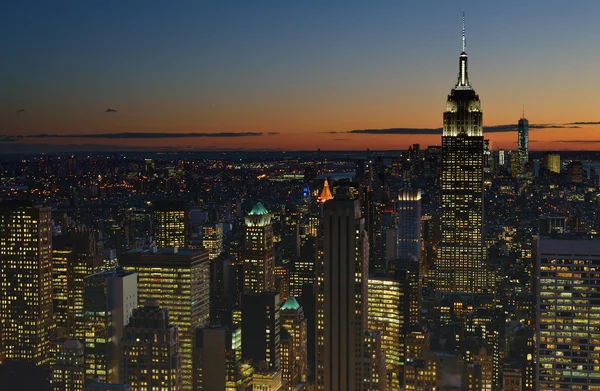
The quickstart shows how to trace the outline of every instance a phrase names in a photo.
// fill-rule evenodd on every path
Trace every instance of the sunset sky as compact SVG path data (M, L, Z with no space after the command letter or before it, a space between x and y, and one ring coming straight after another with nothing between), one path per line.
M485 134L495 148L510 149L516 146L516 133L506 126L517 123L524 103L529 124L545 125L530 130L531 149L600 149L600 0L474 1L259 1L179 1L34 1L22 0L1 2L0 42L3 53L0 63L0 153L23 149L25 144L40 150L59 143L64 149L107 148L177 148L197 150L219 148L304 150L363 149L405 149L412 143L440 145L442 135L433 130L441 127L446 97L456 81L461 43L461 14L466 10L470 81L482 100ZM371 134L351 130L403 128L386 134Z

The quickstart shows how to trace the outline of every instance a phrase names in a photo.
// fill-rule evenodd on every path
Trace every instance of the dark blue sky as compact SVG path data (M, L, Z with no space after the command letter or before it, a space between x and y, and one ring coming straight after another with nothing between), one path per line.
M523 102L536 123L597 120L600 53L599 1L416 1L345 1L333 2L299 1L19 1L0 3L0 40L4 54L0 63L0 103L7 111L0 116L2 133L136 131L251 131L314 132L369 127L440 126L445 96L454 83L460 46L461 11L466 9L471 81L481 96L487 125L515 122ZM122 114L119 120L107 119L100 114L108 107L117 107ZM29 120L15 120L14 111L26 107Z

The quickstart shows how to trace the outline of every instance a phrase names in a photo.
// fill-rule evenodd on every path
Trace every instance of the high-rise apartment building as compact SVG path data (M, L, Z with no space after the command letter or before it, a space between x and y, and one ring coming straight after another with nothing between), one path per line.
M317 390L338 391L352 391L361 389L363 382L363 360L364 336L367 329L367 290L368 266L368 241L359 201L350 199L347 191L337 188L337 197L323 204L323 228L322 251L317 262L316 292L317 296L316 311L316 374L315 381Z
M397 257L402 260L415 259L420 261L421 251L421 190L405 190L399 190L398 199L396 203L397 207L397 214L398 244Z
M84 364L84 346L78 340L70 339L65 341L59 352L54 365L52 367L51 383L53 391L83 391L85 383Z
M84 280L84 313L83 322L85 354L85 377L87 381L97 378L100 382L115 383L120 383L121 375L121 340L124 328L128 322L133 311L138 305L138 283L136 274L132 272L118 269L98 273L88 276Z
M128 324L125 328L122 341L122 382L131 386L133 391L146 391L150 390L173 391L181 391L181 355L178 336L178 326L170 324L168 308L160 308L157 300L148 300L144 307L134 309Z
M192 390L192 348L195 329L199 326L208 324L210 319L210 262L208 258L208 252L204 249L185 249L169 248L133 250L124 254L119 261L125 269L135 271L138 276L138 294L140 303L154 299L158 300L161 307L169 309L170 323L178 326L181 351L181 357L182 391L188 391Z
M249 213L245 220L245 242L243 255L244 263L243 267L244 273L244 293L252 293L271 292L275 291L275 279L274 272L275 264L274 257L273 230L271 222L271 215L263 205L259 201Z
M252 389L253 366L248 363L242 361L242 330L238 327L228 327L212 325L198 327L195 332L194 355L194 391L210 391L214 390L237 391L248 391Z
M449 94L443 118L441 194L441 229L442 235L436 267L435 280L436 290L440 292L465 292L472 293L483 292L488 289L488 282L483 239L483 162L484 142L482 130L482 113L479 97L469 83L464 28L463 23L463 49L459 59L458 81Z
M537 302L537 321L535 342L537 340L537 391L563 389L595 389L600 387L600 308L600 240L573 236L565 234L551 237L540 237L537 246L536 284Z
M185 248L188 244L188 205L183 201L161 200L154 201L154 209L152 214L154 238L158 248L173 247Z
M28 361L36 365L48 364L50 359L50 335L53 329L52 267L52 246L51 213L49 208L34 206L19 202L5 201L0 204L0 359Z

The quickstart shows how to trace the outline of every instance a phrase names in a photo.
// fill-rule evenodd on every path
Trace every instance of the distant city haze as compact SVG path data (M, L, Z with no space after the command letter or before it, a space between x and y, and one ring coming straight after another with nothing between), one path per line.
M485 2L413 2L381 1L374 4L355 1L326 2L197 2L50 2L41 1L9 2L0 6L4 22L0 26L5 57L0 64L0 152L123 148L203 150L210 149L354 150L405 149L411 144L441 145L441 126L446 96L457 77L462 12L465 8L470 81L481 97L485 138L491 140L493 149L517 149L516 127L524 106L530 125L530 150L598 150L600 145L598 49L600 2L580 0L572 5L556 0ZM122 137L118 133L163 133L161 137ZM405 130L381 134L351 130L403 128ZM514 125L514 131L486 131L485 126ZM109 132L115 136L88 137ZM181 133L201 133L185 138ZM39 136L50 134L76 137Z

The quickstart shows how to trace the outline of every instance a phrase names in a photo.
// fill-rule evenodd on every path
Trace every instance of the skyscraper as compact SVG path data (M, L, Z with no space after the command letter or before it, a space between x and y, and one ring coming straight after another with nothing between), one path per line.
M436 290L440 292L484 292L487 288L487 273L483 241L483 162L484 142L482 130L482 115L479 97L469 83L464 28L463 20L463 43L459 61L458 81L449 94L443 119L441 192L441 227L442 235L435 275Z
M576 389L593 389L598 387L600 366L600 291L600 240L577 237L567 234L550 237L542 237L538 240L536 273L537 313L536 341L537 345L537 390Z
M144 306L134 310L128 324L125 328L122 343L122 382L131 386L133 391L159 390L164 391L181 391L181 355L179 343L177 326L170 324L168 309L159 307L157 300L148 300Z
M522 116L518 122L518 153L521 159L523 164L527 163L529 159L528 152L528 120L524 117L524 111Z
M348 192L338 188L336 198L324 203L322 252L317 263L316 346L316 382L317 390L337 391L352 391L360 389L363 381L362 374L364 336L367 329L367 289L368 267L368 243L364 220L361 216L359 201L350 199Z
M121 359L121 340L124 328L138 303L137 282L137 274L119 269L94 274L84 279L84 310L83 325L84 333L86 380L91 380L97 377L100 381L110 383L119 383L121 378L120 373Z
M249 213L245 220L245 243L243 256L244 260L244 293L250 293L271 292L275 291L275 282L274 269L275 265L274 256L273 231L271 220L271 215L263 205L259 201Z
M178 326L182 361L181 367L182 379L182 391L188 391L192 390L192 344L194 332L198 326L205 325L210 321L210 262L208 258L208 251L204 249L186 249L165 248L161 249L145 249L133 250L124 254L120 261L124 268L135 271L138 275L138 294L140 303L153 299L157 299L162 307L169 309L170 322Z
M188 207L186 203L182 201L163 200L159 200L154 202L154 210L152 214L153 222L154 239L158 248L171 247L176 247L183 248L187 247L188 241Z
M50 334L52 332L53 316L52 283L52 257L51 216L49 208L34 206L19 202L0 202L0 274L1 278L0 303L0 360L3 356L6 360L23 360L39 365L48 363L50 358Z

